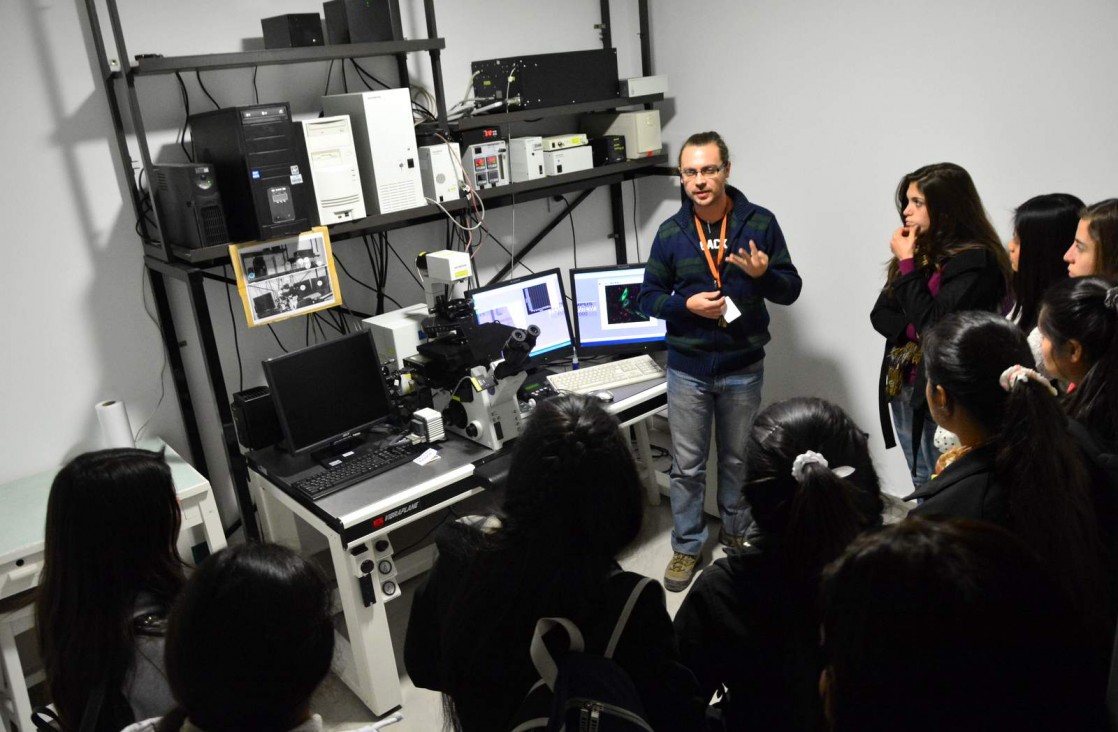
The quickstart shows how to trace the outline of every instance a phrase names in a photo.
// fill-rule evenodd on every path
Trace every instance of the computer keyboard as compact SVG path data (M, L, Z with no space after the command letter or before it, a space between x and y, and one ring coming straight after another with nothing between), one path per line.
M293 487L315 500L389 470L412 460L429 447L426 443L413 444L409 442L374 450L349 460L338 466L293 483Z
M648 354L547 376L548 380L556 390L586 394L597 391L664 377L664 370Z

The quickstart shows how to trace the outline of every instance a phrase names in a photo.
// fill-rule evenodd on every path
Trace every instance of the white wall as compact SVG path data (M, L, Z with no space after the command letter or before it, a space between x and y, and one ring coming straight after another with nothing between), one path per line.
M927 163L949 160L969 169L999 234L1010 237L1012 209L1032 195L1066 190L1089 202L1118 194L1117 99L1111 90L1111 70L1118 67L1113 31L1118 25L1118 5L1104 0L1018 0L914 2L798 0L714 1L702 4L654 2L652 16L654 72L669 74L673 100L664 135L676 148L691 132L714 128L726 136L734 162L732 183L777 214L805 283L801 299L790 308L772 307L774 340L769 350L765 401L801 394L821 395L842 404L882 448L876 410L876 383L883 341L872 329L867 317L883 278L891 231L899 224L891 199L901 175ZM891 489L902 490L906 475L898 449L877 454ZM675 206L666 202L646 210L646 237ZM643 201L664 200L666 181L646 181L639 190Z

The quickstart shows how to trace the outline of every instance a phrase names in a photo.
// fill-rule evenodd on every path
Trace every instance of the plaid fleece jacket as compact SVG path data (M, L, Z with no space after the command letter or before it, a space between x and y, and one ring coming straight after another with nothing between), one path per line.
M764 358L764 345L771 339L768 329L769 317L764 300L783 305L793 304L800 294L802 281L792 261L778 222L772 212L753 204L737 189L726 186L733 204L727 229L730 251L748 250L751 238L769 257L769 268L761 278L755 280L725 258L721 270L723 294L730 296L742 316L722 328L717 321L692 314L686 307L686 300L694 294L717 289L706 259L701 250L691 200L685 201L679 212L661 224L652 246L639 299L639 307L645 314L667 321L668 367L697 376L717 376L741 370Z

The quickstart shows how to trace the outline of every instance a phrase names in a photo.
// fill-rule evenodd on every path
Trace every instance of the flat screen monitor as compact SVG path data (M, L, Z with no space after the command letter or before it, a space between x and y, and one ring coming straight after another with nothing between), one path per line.
M387 419L391 413L391 403L371 333L364 330L359 332L263 361L263 367L284 437L282 447L290 453L303 453L322 448L343 440Z
M537 365L570 356L573 351L573 340L560 273L557 268L469 291L467 295L473 306L478 324L497 322L518 328L526 328L530 325L537 325L541 332L530 355L532 363Z
M570 269L571 289L574 298L576 349L580 358L619 353L637 353L665 349L665 321L646 316L637 307L638 298L645 271L643 263Z

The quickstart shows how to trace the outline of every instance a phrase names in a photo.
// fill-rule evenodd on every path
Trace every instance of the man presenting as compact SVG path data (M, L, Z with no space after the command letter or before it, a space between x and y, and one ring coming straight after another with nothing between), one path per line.
M717 132L695 133L685 142L679 157L680 174L688 199L677 213L660 226L650 252L639 300L640 309L648 315L666 321L668 353L668 416L671 429L673 461L669 491L674 523L672 534L673 557L664 576L665 589L678 592L690 585L707 537L703 508L712 425L716 434L718 463L718 502L722 525L719 542L732 549L741 548L749 515L740 493L746 473L744 461L748 431L760 403L763 378L764 345L770 340L765 300L788 306L798 298L802 284L773 213L748 201L742 193L726 184L730 171L729 150Z

